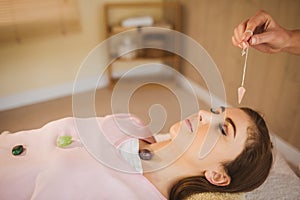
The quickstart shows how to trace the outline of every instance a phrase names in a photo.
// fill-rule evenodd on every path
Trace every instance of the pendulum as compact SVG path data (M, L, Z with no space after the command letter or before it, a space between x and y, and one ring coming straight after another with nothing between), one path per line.
M245 60L243 70L242 81L241 85L238 89L238 103L240 104L246 91L245 87L244 86L245 77L247 65L248 52L248 48L242 51L244 52L241 54L246 54L245 56Z
M12 148L12 153L14 156L18 156L22 154L25 150L25 147L22 145L17 145Z
M242 55L246 54L245 56L245 60L243 70L242 81L241 85L238 89L238 103L240 104L246 91L245 86L244 88L244 83L246 70L247 64L248 53L248 49L249 48L245 49L242 51Z
M147 149L143 149L139 150L139 157L143 160L151 160L153 155L151 151Z
M245 59L243 69L242 81L241 85L238 89L238 103L240 104L246 91L245 87L244 86L245 76L246 72L247 64L248 55L249 47L248 47L242 50L242 56L246 55L245 56ZM250 30L246 30L245 33L249 33L251 38L252 35L253 37L253 32Z

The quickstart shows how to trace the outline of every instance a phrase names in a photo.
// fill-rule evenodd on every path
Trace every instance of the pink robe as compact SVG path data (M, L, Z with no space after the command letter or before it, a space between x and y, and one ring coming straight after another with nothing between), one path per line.
M67 135L71 135L75 140L79 140L75 123L75 118L66 118L60 120L54 121L39 129L34 130L22 131L12 134L5 133L0 135L0 199L19 200L32 200L39 199L60 200L107 199L144 199L142 200L166 199L142 174L122 172L111 168L98 161L90 154L87 151L80 142L75 145L65 148L57 147L56 142L58 136ZM104 135L115 148L132 137L124 134L116 128L111 115L103 118L97 118L101 125L113 130L108 133L104 131ZM13 156L11 152L13 147L17 145L24 145L26 149L25 155ZM124 165L124 169L127 168L133 170L129 164L120 156L117 149L115 149L115 155L119 155L118 162ZM87 122L88 125L88 119L84 119L83 123ZM90 129L86 126L86 130Z

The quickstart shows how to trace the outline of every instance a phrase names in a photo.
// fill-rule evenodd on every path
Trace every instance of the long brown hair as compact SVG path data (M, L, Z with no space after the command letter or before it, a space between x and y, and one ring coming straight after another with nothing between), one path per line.
M172 200L183 199L193 194L204 192L227 192L229 193L246 192L250 191L260 186L264 182L268 175L273 162L272 147L268 129L264 120L260 114L249 108L239 108L248 115L253 122L247 129L248 135L244 149L238 157L234 160L223 164L224 168L229 176L231 177L231 181L229 185L225 186L217 186L212 184L203 176L194 176L185 178L178 181L171 189L169 195L169 199Z

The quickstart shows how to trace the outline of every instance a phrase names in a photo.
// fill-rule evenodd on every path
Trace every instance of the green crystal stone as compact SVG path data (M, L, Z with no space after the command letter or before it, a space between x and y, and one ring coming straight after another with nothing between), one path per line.
M72 136L60 136L57 138L57 142L56 143L58 147L65 147L71 144L72 142Z
M23 145L16 145L18 146L14 146L12 150L12 154L15 156L18 156L19 155L23 152L25 148L24 149Z

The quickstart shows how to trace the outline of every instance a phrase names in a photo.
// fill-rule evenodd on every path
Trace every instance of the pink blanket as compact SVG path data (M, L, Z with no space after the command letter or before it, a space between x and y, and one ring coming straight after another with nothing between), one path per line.
M89 154L80 142L72 144L70 147L62 148L56 145L57 137L65 135L71 135L73 139L79 140L74 118L66 118L49 123L40 129L34 130L22 131L12 134L0 134L0 157L1 161L0 168L0 199L18 200L39 199L64 199L62 200L71 199L139 199L166 199L159 192L143 175L136 173L128 173L115 170L102 164ZM17 145L23 145L26 149L25 154L17 156L12 155L12 148ZM96 118L101 122L109 122L110 116L103 118ZM127 168L128 163L124 160L121 160ZM115 139L120 136L114 136Z

